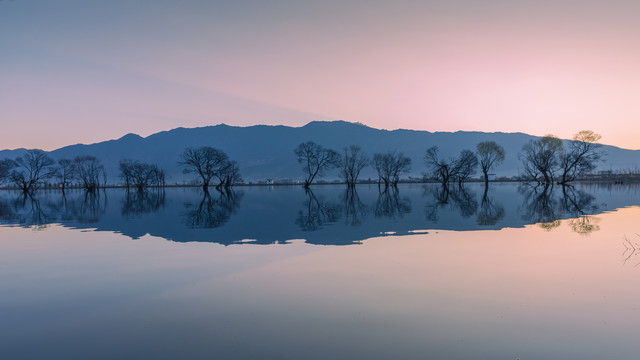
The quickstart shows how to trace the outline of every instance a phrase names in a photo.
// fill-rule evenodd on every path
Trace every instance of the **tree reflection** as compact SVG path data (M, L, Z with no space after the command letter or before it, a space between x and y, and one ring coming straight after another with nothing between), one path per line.
M375 207L375 217L386 217L391 218L402 217L411 211L411 200L407 197L400 197L398 189L394 187L384 188L384 191L380 192Z
M144 214L155 212L159 209L164 206L165 200L165 193L164 189L145 189L137 191L126 191L126 195L123 204L121 212L123 216L128 216Z
M599 231L598 219L588 213L595 211L599 208L595 203L595 197L592 195L569 185L562 186L557 199L554 195L554 186L528 186L524 185L519 188L519 192L524 195L523 209L524 207L523 219L538 224L538 226L548 231L552 230L561 225L560 219L565 218L571 218L566 222L574 232L584 235L587 235L594 231Z
M474 215L478 208L478 203L474 194L470 193L464 186L458 186L451 189L445 185L435 187L427 186L423 194L433 199L433 201L428 203L425 207L425 211L426 219L433 222L438 222L440 209L441 209L449 205L459 211L460 215L464 218L468 218Z
M63 196L59 196L51 197L49 193L41 192L36 195L28 194L20 194L13 198L4 201L0 201L0 219L6 222L20 225L21 226L41 228L49 224L57 222L65 223L74 221L81 223L93 223L97 222L105 211L107 206L106 195L96 192L87 192L84 191L73 194L59 193Z
M321 197L317 197L310 188L305 190L307 198L303 204L303 208L298 213L295 223L304 231L315 231L321 229L326 224L336 222L340 217L341 213L339 205L330 202Z
M489 226L495 225L504 217L505 213L504 206L500 203L495 202L488 194L488 187L485 187L483 197L476 215L476 221L478 225Z
M343 193L342 198L344 204L345 216L345 223L352 226L356 226L361 225L362 221L368 214L369 210L368 206L363 203L360 199L355 187L348 187L348 189Z
M523 210L522 218L531 223L539 224L539 226L546 230L550 230L558 226L559 224L556 225L556 220L560 219L561 215L558 212L558 202L551 196L553 187L548 185L542 186L531 186L527 184L523 184L517 189L523 196Z
M203 197L197 206L191 203L186 203L185 206L189 210L186 215L187 219L187 226L190 228L216 228L222 226L230 219L232 215L236 213L241 199L244 194L241 192L237 192L232 189L225 189L211 195L208 191L203 193Z

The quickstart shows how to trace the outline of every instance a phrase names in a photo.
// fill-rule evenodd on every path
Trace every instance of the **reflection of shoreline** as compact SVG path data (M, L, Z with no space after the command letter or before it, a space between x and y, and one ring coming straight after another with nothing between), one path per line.
M550 231L563 223L577 233L587 235L599 229L598 219L592 216L603 211L636 204L639 197L629 196L626 189L619 192L603 188L590 193L581 188L543 187L523 187L491 184L487 192L481 184L466 184L461 188L454 186L445 190L438 184L423 186L405 186L380 192L376 186L358 187L353 192L339 186L315 188L308 193L296 188L279 188L257 187L229 193L212 191L208 198L198 189L170 189L140 193L114 189L88 196L84 191L69 191L64 197L61 192L47 191L40 192L32 199L17 192L0 194L0 223L28 227L43 227L51 223L60 223L64 226L117 232L135 239L148 234L178 242L201 241L227 245L250 239L252 244L266 244L281 243L291 239L303 239L309 243L328 245L347 245L384 234L398 236L413 234L417 230L451 230L456 231L497 230L507 227L515 228L535 224Z
M522 207L524 210L522 216L524 220L531 222L548 231L553 230L560 225L560 220L568 218L568 224L573 231L583 235L587 235L600 229L597 223L599 220L591 214L598 211L599 207L596 203L594 196L582 190L579 190L572 186L531 186L523 185L518 188L524 199Z

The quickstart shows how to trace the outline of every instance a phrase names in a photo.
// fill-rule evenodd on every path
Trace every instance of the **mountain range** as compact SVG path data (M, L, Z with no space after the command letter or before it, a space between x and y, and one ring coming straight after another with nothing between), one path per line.
M518 153L525 143L538 137L522 133L480 132L459 131L455 132L433 132L401 129L397 130L385 130L372 128L362 124L343 121L314 121L300 127L258 125L244 127L220 125L192 128L178 128L153 134L144 138L135 134L128 134L118 139L91 144L77 144L64 147L48 152L53 159L72 158L78 155L94 155L103 161L109 178L109 184L118 182L118 162L123 159L134 159L157 164L166 171L168 183L183 183L193 180L193 175L184 175L178 163L180 154L188 147L211 146L225 151L231 159L238 161L243 178L249 182L260 182L268 179L281 180L301 180L303 173L292 150L303 141L313 141L325 147L340 151L347 145L358 145L370 156L374 153L395 150L403 153L412 159L411 177L420 177L427 170L423 159L426 148L438 146L442 157L454 157L463 149L475 150L476 144L482 141L495 141L506 149L506 160L494 169L496 176L517 176L522 165L518 159ZM629 150L603 144L604 159L598 165L599 170L623 170L640 168L640 150ZM0 150L0 158L16 158L26 149ZM370 167L362 171L361 179L376 178L375 170ZM327 173L325 179L330 180L339 178L335 169Z

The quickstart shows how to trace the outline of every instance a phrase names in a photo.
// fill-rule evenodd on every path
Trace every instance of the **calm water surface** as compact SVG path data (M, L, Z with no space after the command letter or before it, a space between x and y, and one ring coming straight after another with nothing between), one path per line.
M184 359L574 359L638 358L637 336L640 324L640 187L585 184L570 188L543 189L513 184L493 184L485 194L482 184L470 184L447 192L435 185L407 185L381 194L376 186L359 186L356 192L346 192L342 186L319 186L310 193L298 187L243 187L226 194L214 192L207 196L197 189L171 189L138 193L116 189L89 196L82 191L42 192L31 198L9 191L0 191L0 351L3 359L102 359L125 358Z

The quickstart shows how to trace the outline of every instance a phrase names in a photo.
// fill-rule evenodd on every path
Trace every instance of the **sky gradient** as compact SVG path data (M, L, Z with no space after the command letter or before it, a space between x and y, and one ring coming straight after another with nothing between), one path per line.
M22 147L52 149L77 142L90 143L119 137L130 132L144 135L181 126L277 124L300 126L312 120L343 119L386 129L406 128L433 131L477 130L482 131L523 132L535 135L551 133L567 139L581 129L591 129L603 135L602 143L640 150L640 45L640 1L484 1L476 0L430 1L212 1L196 0L174 1L0 0L0 149Z

